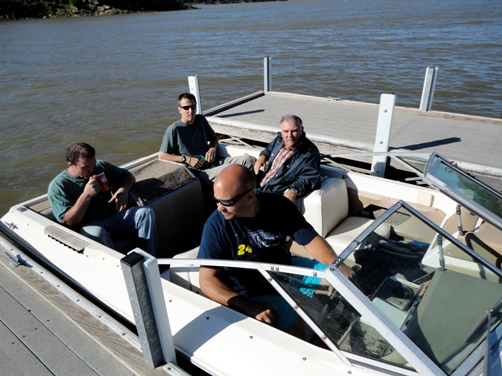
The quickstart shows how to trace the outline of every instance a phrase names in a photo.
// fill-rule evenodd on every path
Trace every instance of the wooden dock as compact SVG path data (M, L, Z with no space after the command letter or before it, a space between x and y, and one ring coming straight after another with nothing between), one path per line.
M29 261L30 266L22 265L13 267L5 255L6 249L0 245L0 341L1 345L0 360L2 367L1 375L105 375L109 376L140 375L149 375L154 376L180 374L168 366L153 368L145 363L138 338L126 328L110 318L96 307L93 307L94 315L83 308L83 304L91 304L75 293L69 296L60 290L66 288L62 282L55 286L41 275L48 272Z
M238 104L234 107L222 106L208 111L208 120L217 132L227 133L239 137L246 137L246 131L250 138L269 142L280 129L279 121L284 114L294 114L302 118L307 136L319 146L330 146L326 150L330 149L338 152L349 151L373 151L379 114L379 105L365 103L276 92L259 92L231 103ZM390 151L430 152L435 151L447 158L462 163L473 172L502 178L502 119L488 118L432 111L423 111L395 106L390 139Z

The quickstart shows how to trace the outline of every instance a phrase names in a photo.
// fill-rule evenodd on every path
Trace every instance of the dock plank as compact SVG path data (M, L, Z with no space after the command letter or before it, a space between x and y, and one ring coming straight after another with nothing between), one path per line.
M10 372L5 374L28 375L38 374L81 375L165 375L169 374L162 366L154 370L146 364L140 351L97 318L75 303L32 269L22 265L12 269L4 255L5 248L0 247L0 320L4 332L12 334L0 337L3 349L0 353L0 364L8 364ZM25 349L20 353L15 353L14 346ZM27 355L21 358L19 354Z
M237 123L241 129L241 136L259 134L261 138L271 140L280 127L279 122L281 117L286 114L295 114L302 118L307 136L316 143L331 144L334 148L334 152L348 150L373 151L378 120L379 105L366 103L340 100L333 98L322 98L288 93L268 92L251 100L208 117L209 123L215 127L223 127L227 130ZM425 112L415 109L395 106L390 141L390 150L396 150L418 152L429 152L436 151L449 159L474 165L479 171L487 170L502 178L502 119L488 118L432 111Z
M3 316L0 320L0 336L1 340L0 355L0 362L2 365L2 373L6 375L35 375L44 376L53 374L27 346L17 336L13 334L11 329L6 325ZM13 304L12 299L6 299L5 296L0 296L0 301L2 305L9 305Z

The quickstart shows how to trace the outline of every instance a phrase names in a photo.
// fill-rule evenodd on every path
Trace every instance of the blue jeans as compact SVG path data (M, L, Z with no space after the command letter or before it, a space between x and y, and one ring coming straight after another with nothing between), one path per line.
M121 212L117 212L111 216L90 222L81 228L79 232L88 237L113 249L114 249L113 237L120 238L130 237L133 235L137 235L140 247L151 255L156 256L157 252L157 244L158 240L154 210L152 208L144 206L133 207Z

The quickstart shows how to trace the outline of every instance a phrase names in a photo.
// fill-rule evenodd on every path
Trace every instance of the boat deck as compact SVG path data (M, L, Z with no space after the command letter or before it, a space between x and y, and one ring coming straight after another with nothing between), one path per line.
M373 151L379 113L379 105L326 98L275 92L262 93L258 92L241 101L233 101L239 104L230 108L222 106L211 110L207 113L209 121L217 132L222 131L238 137L247 137L244 128L248 130L249 138L255 138L257 132L262 141L270 142L275 132L279 131L279 122L282 115L294 114L302 118L307 136L317 144L331 145L331 151ZM502 177L502 119L487 118L432 111L425 112L415 109L395 106L390 141L390 151L430 152L436 151L449 159L471 165L470 171ZM329 149L320 147L321 152L325 151ZM239 129L231 128L237 124Z

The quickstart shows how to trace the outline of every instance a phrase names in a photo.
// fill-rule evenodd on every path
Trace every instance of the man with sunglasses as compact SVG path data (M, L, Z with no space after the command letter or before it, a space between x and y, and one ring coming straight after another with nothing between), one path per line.
M319 269L323 269L334 261L337 256L333 249L313 228L304 218L293 203L283 196L275 193L256 191L254 173L239 165L230 165L224 169L216 179L214 185L214 197L217 203L217 210L206 220L198 254L198 258L255 261L278 264L289 264ZM294 311L259 273L244 269L228 269L201 266L199 279L202 292L208 297L221 304L228 306L256 319L301 337L301 325ZM304 247L314 256L317 261L297 256L292 257L286 246L288 236ZM353 280L355 275L353 270L342 264L339 270Z
M320 154L318 149L306 136L301 118L295 115L285 115L280 119L281 130L276 137L261 153L254 166L254 170L258 177L261 190L274 192L282 194L293 202L296 197L301 197L320 187L321 182L320 169Z
M212 183L219 173L226 165L234 163L241 164L252 170L256 159L250 155L246 155L221 159L217 159L216 153L218 145L218 138L204 116L196 113L197 106L195 96L190 93L183 93L178 98L178 110L181 116L180 120L176 121L167 128L159 152L159 159L162 159L187 165L194 173L200 181L206 185L212 185Z

